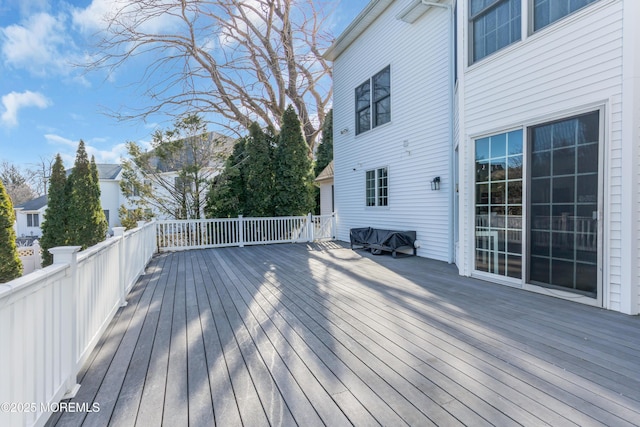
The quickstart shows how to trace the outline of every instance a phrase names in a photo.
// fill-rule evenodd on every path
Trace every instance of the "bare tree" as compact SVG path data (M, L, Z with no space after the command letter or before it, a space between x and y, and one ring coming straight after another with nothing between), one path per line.
M51 176L52 168L56 158L52 156L48 158L40 155L39 162L32 164L34 166L27 170L30 185L38 195L47 195L48 183Z
M112 112L119 119L144 118L157 112L179 115L185 112L213 113L212 123L231 129L239 134L245 132L253 121L279 129L280 122L287 105L293 105L302 125L306 142L311 153L325 117L325 110L332 94L331 67L320 54L330 43L330 36L323 29L331 0L180 0L137 0L114 3L117 9L105 17L107 25L93 62L87 65L88 70L106 69L111 73L141 54L148 62L145 72L134 86L144 88L143 93L151 102L129 114Z
M35 193L29 184L29 174L22 171L16 166L4 160L0 165L0 181L2 181L10 198L14 207L37 197Z

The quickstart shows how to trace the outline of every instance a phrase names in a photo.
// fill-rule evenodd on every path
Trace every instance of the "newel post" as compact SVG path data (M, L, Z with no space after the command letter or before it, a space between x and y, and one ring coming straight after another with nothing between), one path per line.
M238 233L239 247L244 247L244 226L243 215L238 215L238 226L239 228Z
M308 212L307 217L307 241L309 242L313 242L314 240L314 228L312 218L312 214Z
M125 264L127 262L126 257L126 253L124 233L126 229L125 227L113 227L114 237L121 239L118 243L119 261L119 274L120 302L120 306L123 307L127 305L126 296L127 278Z
M78 355L77 346L77 302L76 298L78 289L77 252L81 250L80 246L52 247L48 250L53 256L53 264L69 264L69 273L65 278L62 290L61 324L62 326L62 348L64 352L63 362L66 366L67 377L65 383L66 391L63 399L74 397L80 386L76 381L77 368L76 364Z

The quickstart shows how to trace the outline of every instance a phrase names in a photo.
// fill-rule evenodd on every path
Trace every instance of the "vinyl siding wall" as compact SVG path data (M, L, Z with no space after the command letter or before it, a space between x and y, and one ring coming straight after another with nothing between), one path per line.
M335 208L337 213L338 235L339 240L348 241L350 228L371 226L378 228L402 230L416 230L421 246L417 255L448 261L450 240L448 233L450 214L448 192L451 188L451 181L448 175L451 145L449 131L450 110L448 94L449 71L448 66L449 11L433 8L411 25L394 18L407 2L394 2L359 38L334 61L334 120ZM389 65L391 77L391 122L355 136L355 88ZM365 171L381 167L388 167L389 207L365 207ZM437 176L441 177L441 191L431 191L430 181Z
M109 229L120 226L118 210L120 206L123 202L121 201L120 180L101 180L100 183L101 194L100 199L102 210L109 210Z
M620 311L622 263L622 233L627 232L622 222L622 184L625 174L622 160L632 141L622 142L622 35L623 5L621 0L601 0L527 37L525 15L522 40L464 69L463 82L460 101L463 106L461 129L465 130L460 137L461 168L472 173L461 173L460 195L463 215L461 223L461 254L464 258L459 265L462 274L470 275L473 268L474 224L473 184L474 156L473 140L479 136L552 120L603 107L604 119L604 216L603 303L608 308ZM468 32L466 2L458 2L461 9L458 26ZM468 64L467 46L458 58L463 58L462 64ZM634 224L634 236L638 231L638 224Z
M320 215L330 215L333 213L332 198L332 190L333 184L330 180L329 182L325 182L321 183L319 188L320 194Z

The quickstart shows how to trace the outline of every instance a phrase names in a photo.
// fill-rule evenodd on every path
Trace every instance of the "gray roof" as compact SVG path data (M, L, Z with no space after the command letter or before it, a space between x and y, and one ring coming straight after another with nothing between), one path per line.
M97 164L98 173L99 179L116 179L118 175L122 169L122 166L118 164Z
M122 166L118 164L96 164L98 172L99 179L116 179L118 175L122 169ZM72 168L71 168L66 171L66 175L68 176L71 174Z
M25 211L33 211L38 210L47 205L47 195L41 196L26 202L20 205L15 206L15 210L20 208Z
M222 167L227 157L233 151L233 147L236 140L228 136L212 131L206 133L207 138L213 159L206 167ZM173 159L170 165L154 155L154 150L149 151L150 157L150 164L160 172L172 172L178 170L186 165L192 164L194 160L192 151L187 150L178 156L181 158Z

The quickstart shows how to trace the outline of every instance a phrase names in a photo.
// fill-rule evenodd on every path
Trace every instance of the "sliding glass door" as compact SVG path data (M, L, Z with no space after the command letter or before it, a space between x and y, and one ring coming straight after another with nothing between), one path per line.
M529 209L530 242L529 261L529 281L534 284L565 289L591 296L596 298L598 279L598 223L599 178L598 174L599 156L599 112L594 112L585 115L530 128L529 139L531 166Z
M509 277L542 287L559 289L595 298L597 297L599 277L598 264L599 256L598 215L600 195L600 111L481 138L475 141L475 271ZM527 179L523 179L523 170L527 171Z

